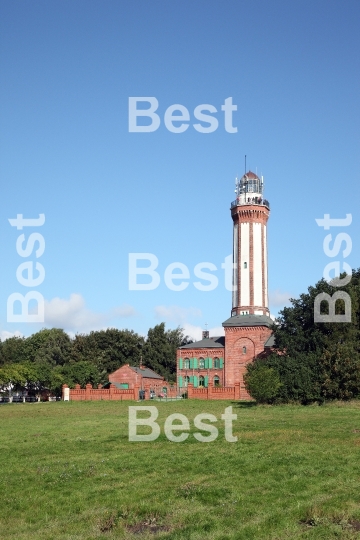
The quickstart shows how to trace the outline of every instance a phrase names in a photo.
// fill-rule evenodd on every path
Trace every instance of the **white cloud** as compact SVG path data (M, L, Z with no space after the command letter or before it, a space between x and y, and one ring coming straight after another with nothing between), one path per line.
M269 292L269 303L273 306L284 306L285 304L289 304L289 300L292 296L291 294L287 292L283 292L278 289L273 291Z
M189 308L184 308L176 305L168 306L161 305L155 307L155 316L157 319L161 319L167 322L173 322L179 324L184 324L186 320L190 317L201 317L202 313L200 309L191 307Z
M100 329L106 327L111 320L115 318L126 318L136 315L136 311L132 306L126 305L116 307L104 313L99 313L89 310L86 306L84 298L80 294L72 293L69 299L63 299L56 297L49 301L45 301L45 322L47 326L62 328L71 332L82 331L86 331Z
M0 341L4 341L9 338L14 337L22 337L23 335L20 331L10 332L5 330L1 330L3 331L0 331Z
M223 326L219 326L217 327L211 328L209 329L209 333L210 337L219 336L225 336L225 331Z
M187 335L195 341L202 340L202 331L205 329L201 326L192 324L188 322L189 318L198 317L202 317L202 313L200 309L192 307L186 308L174 305L170 306L161 305L155 307L155 317L163 321L176 324L182 327L185 335ZM222 326L209 329L210 337L224 335L224 330Z
M110 318L125 318L135 316L137 315L137 313L134 307L133 307L129 305L125 304L124 305L111 309L108 314Z
M195 341L198 341L202 339L202 331L205 329L200 326L196 326L188 323L184 323L182 326L184 330L184 334L189 336L189 337ZM222 327L215 327L209 329L209 333L210 337L218 336L222 336L225 335L224 328Z

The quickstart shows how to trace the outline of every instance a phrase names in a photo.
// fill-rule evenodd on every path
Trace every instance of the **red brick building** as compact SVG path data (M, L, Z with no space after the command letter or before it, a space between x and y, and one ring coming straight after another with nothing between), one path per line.
M177 381L180 388L185 389L190 385L195 388L218 387L231 388L240 387L240 399L251 399L245 389L243 377L246 370L246 365L259 355L264 353L272 346L271 327L273 323L269 315L268 298L267 228L267 223L270 212L269 202L263 198L263 179L250 171L240 179L236 179L236 200L231 203L231 214L233 222L233 287L231 317L222 323L226 336L209 338L208 332L203 332L203 340L181 347L177 352Z
M124 365L108 376L110 382L103 387L107 387L111 384L120 389L131 389L138 388L141 390L145 390L146 394L146 398L150 398L150 392L155 392L156 395L163 394L169 394L171 390L169 383L161 376L149 368L142 366L138 367L127 364Z
M126 364L108 376L110 381L104 385L99 384L98 388L94 388L88 383L84 390L79 385L75 385L75 389L70 389L67 385L63 385L63 401L73 400L75 401L90 400L128 400L151 399L156 397L177 398L177 387L166 382L164 378L145 366L136 367Z

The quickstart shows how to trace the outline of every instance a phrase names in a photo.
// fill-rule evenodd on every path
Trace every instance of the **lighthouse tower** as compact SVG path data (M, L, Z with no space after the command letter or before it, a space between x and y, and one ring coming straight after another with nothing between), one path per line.
M231 214L233 221L233 291L231 315L269 315L268 300L268 281L267 274L268 270L267 257L267 222L270 214L269 203L263 196L264 183L262 178L250 171L235 181L236 200L231 204Z
M203 332L203 339L197 342L184 345L177 350L177 366L178 386L188 392L190 397L201 399L243 399L247 400L252 399L247 391L244 380L248 365L256 358L266 358L274 344L273 329L273 322L270 316L268 304L268 295L267 226L270 210L269 202L263 198L264 180L249 170L240 179L236 179L236 198L231 205L231 214L233 222L233 287L231 316L222 323L226 336L210 337L208 332ZM197 386L205 387L195 391Z
M244 384L244 376L247 364L260 354L264 354L269 339L272 333L272 322L269 311L268 302L268 291L267 232L267 224L270 212L269 202L263 198L264 180L249 170L240 179L236 179L236 198L231 205L231 214L233 222L233 285L231 317L223 323L225 334L225 385L230 387L240 381L240 393L241 399L250 399Z

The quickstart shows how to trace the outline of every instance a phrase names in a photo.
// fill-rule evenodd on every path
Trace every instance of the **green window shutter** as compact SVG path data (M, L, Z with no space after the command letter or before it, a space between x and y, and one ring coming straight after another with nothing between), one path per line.
M198 377L196 376L194 376L194 387L198 387Z
M194 384L194 376L190 376L190 383L193 384Z
M220 368L223 368L223 358L219 358L220 366Z
M193 367L193 359L191 358L190 357L189 364L190 369L193 369L194 365Z
M209 368L211 369L213 366L212 358L207 359L209 360Z
M179 360L179 369L183 369L183 360L181 357Z
M204 386L207 387L208 387L208 381L209 377L207 376L205 376L204 379Z
M183 387L183 378L184 377L180 376L178 378L178 383L179 387Z
M210 368L209 367L209 358L205 358L204 363L205 370L206 369Z
M193 358L193 368L196 369L198 368L198 363L197 358Z

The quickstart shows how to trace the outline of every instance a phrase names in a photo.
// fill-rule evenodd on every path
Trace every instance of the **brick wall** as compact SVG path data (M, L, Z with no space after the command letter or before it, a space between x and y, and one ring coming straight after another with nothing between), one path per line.
M105 400L135 400L139 399L139 386L132 389L119 389L112 385L107 389L104 389L100 384L98 388L92 388L92 384L87 384L84 390L77 384L74 389L70 389L70 401L82 401ZM64 398L64 389L69 387L67 385L63 385L63 400Z
M243 396L242 399L251 399L245 388L243 377L246 371L246 365L254 359L255 357L264 352L264 344L270 336L272 332L267 326L261 326L257 327L225 327L225 387L231 387L240 382L240 394Z
M187 390L189 399L214 400L232 400L249 399L248 395L241 395L240 387L240 383L236 383L233 387L215 387L210 383L207 388L200 387L195 389L192 384L189 384Z
M179 385L179 377L182 377L183 383L182 388L186 391L185 377L197 376L198 380L200 376L204 377L208 377L209 384L214 382L214 377L219 377L219 386L224 386L225 382L224 373L224 359L225 349L221 346L216 348L205 348L201 349L197 348L191 349L177 349L177 382ZM185 368L185 360L196 358L199 366L199 358L212 358L212 368ZM214 362L215 358L223 359L223 368L214 368ZM183 369L180 368L180 358L182 361Z
M70 389L70 400L75 401L111 400L139 400L139 390L145 390L145 399L150 400L150 390L155 390L156 398L163 390L165 385L167 389L166 396L173 398L178 395L178 390L176 386L172 386L166 383L166 384L154 389L154 385L144 384L143 388L136 384L133 388L125 389L118 389L115 385L111 384L109 388L102 388L102 384L97 387L99 388L93 388L91 384L86 385L85 389L81 389L80 385L76 385L74 389ZM63 390L62 394L64 400L64 389L69 387L67 385L63 385Z
M123 366L108 376L111 383L117 383L128 384L129 388L133 388L137 385L142 386L146 385L150 385L158 387L167 385L166 381L162 378L146 378L141 375L142 374L135 372L128 364Z

